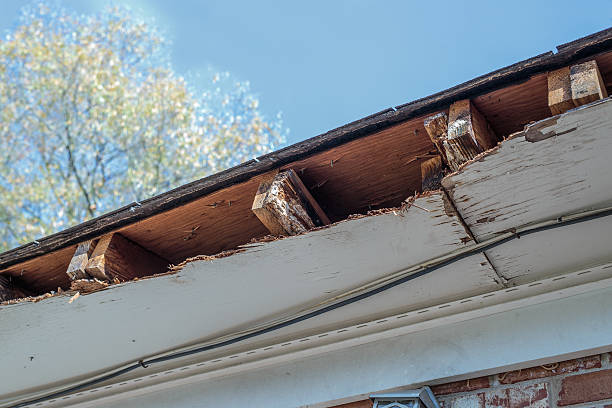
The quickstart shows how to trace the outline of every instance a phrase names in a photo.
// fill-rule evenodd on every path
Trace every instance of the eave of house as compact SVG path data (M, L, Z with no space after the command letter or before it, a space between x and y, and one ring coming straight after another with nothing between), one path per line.
M15 373L0 384L3 403L71 384L100 373L162 353L236 335L257 326L284 319L321 304L338 295L393 276L409 268L539 222L612 206L612 180L606 172L612 148L612 100L604 99L532 125L442 180L445 191L426 194L405 207L343 221L302 235L255 244L227 257L194 259L176 273L123 284L70 301L66 295L35 302L1 306L3 365ZM164 392L178 400L225 401L229 406L255 398L261 406L294 406L347 400L364 391L368 392L516 366L516 362L548 361L563 356L612 349L612 323L600 315L610 306L612 217L605 216L510 238L502 244L444 266L405 283L313 318L224 347L137 369L90 390L46 402L42 406L124 404L135 393L150 401ZM244 383L246 388L222 398L221 392ZM268 378L271 384L256 391L257 377ZM300 379L292 382L279 374L283 370ZM345 379L330 387L332 373ZM548 321L547 330L537 330L537 322ZM366 370L378 370L375 383ZM299 392L300 386L317 392Z
M65 272L78 244L110 232L118 232L144 248L176 264L194 255L213 255L225 250L231 250L269 233L250 210L252 200L262 179L279 170L294 168L333 221L340 221L355 213L364 214L369 210L398 206L407 197L422 190L420 164L432 155L433 146L422 124L427 115L446 110L452 102L468 98L488 120L499 137L504 137L523 128L527 124L550 116L547 100L547 71L590 59L597 61L607 88L612 89L612 30L609 29L558 47L556 53L549 52L498 70L444 91L407 104L388 109L339 128L141 202L130 205L24 246L0 254L0 273L22 283L36 294L71 286Z

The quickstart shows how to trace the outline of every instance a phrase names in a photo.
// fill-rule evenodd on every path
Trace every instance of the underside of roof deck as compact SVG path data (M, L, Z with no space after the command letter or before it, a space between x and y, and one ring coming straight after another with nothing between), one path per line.
M424 120L434 114L447 111L451 103L467 98L484 117L499 140L523 128L527 124L550 116L547 76L549 71L587 60L595 60L601 73L604 88L612 92L612 30L607 30L558 47L558 53L547 53L496 71L426 98L380 112L324 134L190 184L140 203L136 203L19 248L0 254L0 273L33 295L71 287L66 271L79 243L116 232L169 263L177 264L192 256L217 254L263 238L270 233L250 209L261 182L280 170L293 169L332 222L341 221L353 214L365 214L369 211L400 206L407 197L423 192L422 163L439 155L424 126Z

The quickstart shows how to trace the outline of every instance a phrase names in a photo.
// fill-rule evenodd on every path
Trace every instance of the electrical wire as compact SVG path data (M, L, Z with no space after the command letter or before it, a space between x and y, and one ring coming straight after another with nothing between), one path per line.
M543 221L505 230L486 240L471 246L462 248L386 276L326 300L311 308L298 312L297 314L263 324L242 332L232 334L192 348L180 349L137 361L75 385L59 389L50 393L20 402L16 401L5 407L10 408L21 408L73 393L121 376L139 368L147 368L153 365L217 349L237 343L299 323L370 297L449 265L470 256L499 246L523 236L580 223L612 215L612 206L603 208L574 213Z

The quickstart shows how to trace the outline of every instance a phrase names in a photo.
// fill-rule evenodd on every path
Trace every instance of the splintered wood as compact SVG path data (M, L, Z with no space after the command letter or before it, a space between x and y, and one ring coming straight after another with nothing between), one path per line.
M444 176L444 173L441 156L436 156L421 163L422 191L431 191L440 189L441 185L441 181Z
M139 277L166 272L169 262L117 233L113 233L104 236L97 240L87 241L79 244L66 272L71 282L71 289L87 292L105 288L109 282L118 282L130 280Z
M275 176L273 180L261 182L252 206L253 212L273 235L294 235L305 232L317 226L330 224L329 219L304 185L293 169L289 169Z
M131 280L135 278L164 272L168 269L169 262L118 234L114 233L101 237L90 258L86 268L87 274L94 278L101 280L113 281L116 277L120 280Z
M548 73L548 102L550 110L553 115L561 114L571 109L608 96L603 80L595 60L585 62L568 67L565 67Z
M498 140L490 125L484 117L469 100L461 100L452 104L449 109L448 120L446 120L446 114L442 113L431 116L424 121L424 125L432 141L450 168L455 171L462 164L472 159L477 155L495 146Z
M71 261L66 272L72 282L73 281L79 279L85 279L89 277L85 270L87 266L90 257L94 249L95 242L91 240L79 244Z

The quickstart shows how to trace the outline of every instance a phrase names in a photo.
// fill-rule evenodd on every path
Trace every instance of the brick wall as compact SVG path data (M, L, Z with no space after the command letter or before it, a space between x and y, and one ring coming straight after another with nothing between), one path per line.
M564 361L548 365L502 373L495 375L433 386L431 387L443 408L522 408L526 407L543 408L571 407L578 408L612 408L612 365L610 352L574 360ZM371 407L369 400L340 406L337 408L362 408Z

